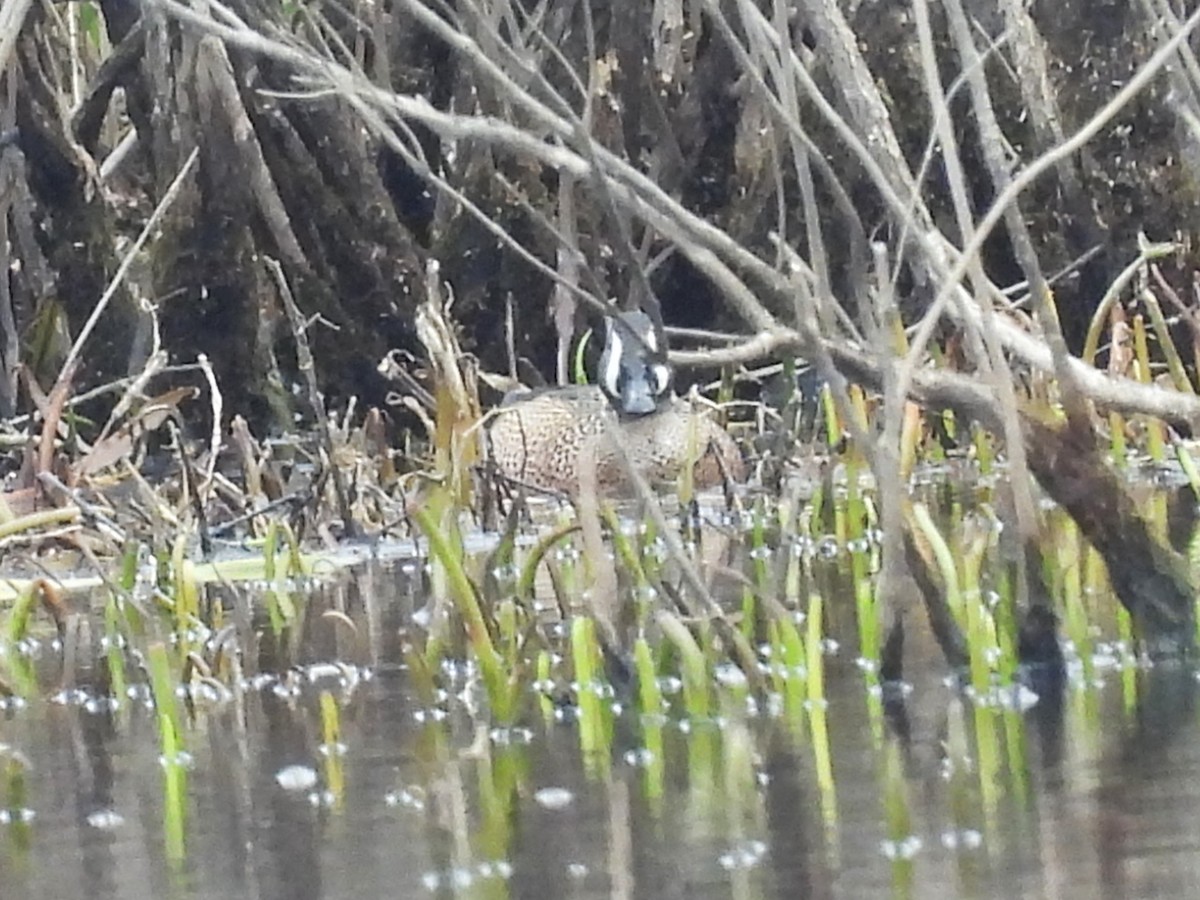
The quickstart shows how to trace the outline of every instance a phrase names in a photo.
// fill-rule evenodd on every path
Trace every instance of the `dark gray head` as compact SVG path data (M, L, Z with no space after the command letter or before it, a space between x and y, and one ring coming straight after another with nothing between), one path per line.
M600 362L599 382L619 413L634 416L652 413L670 389L671 371L667 363L665 348L661 347L658 335L649 316L638 309L606 320L606 343Z

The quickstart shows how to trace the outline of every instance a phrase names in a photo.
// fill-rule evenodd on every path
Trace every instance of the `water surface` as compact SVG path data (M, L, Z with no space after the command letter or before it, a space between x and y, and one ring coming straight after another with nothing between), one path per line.
M527 897L531 898L979 897L1173 897L1193 895L1200 884L1200 746L1194 673L1180 664L1137 668L1121 653L1107 655L1090 686L1076 672L1058 695L1048 690L1026 711L974 710L950 682L936 648L920 644L902 719L888 714L867 689L846 637L827 656L829 747L833 779L823 786L810 727L778 698L749 703L728 692L710 720L691 721L676 702L664 722L640 723L628 709L615 719L609 753L584 754L565 684L530 702L518 728L499 729L488 718L468 667L446 672L446 692L433 707L418 701L402 659L403 629L422 602L413 565L364 565L317 590L300 634L277 642L244 597L230 604L229 619L241 653L241 690L194 699L182 737L188 760L182 800L168 800L158 726L144 687L136 685L115 705L77 668L70 688L52 635L22 648L37 659L40 689L32 698L5 701L0 740L7 749L0 787L0 896L11 897L202 898ZM340 745L327 745L318 708L324 690L340 708Z

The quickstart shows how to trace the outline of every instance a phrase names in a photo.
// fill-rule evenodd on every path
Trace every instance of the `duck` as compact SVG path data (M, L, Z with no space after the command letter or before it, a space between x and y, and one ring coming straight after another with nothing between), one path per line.
M674 482L690 463L694 485L698 490L746 478L746 467L739 448L729 433L697 404L676 395L672 389L673 375L658 330L646 312L636 309L605 317L605 346L599 362L598 383L509 393L500 404L488 432L490 455L499 474L510 483L543 492L579 497L586 461L595 458L597 492L607 496L630 494L633 486L620 448L624 448L630 465L652 484Z

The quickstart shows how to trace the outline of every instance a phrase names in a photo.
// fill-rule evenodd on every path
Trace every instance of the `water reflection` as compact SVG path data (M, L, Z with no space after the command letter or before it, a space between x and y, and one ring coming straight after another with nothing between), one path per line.
M418 589L394 567L368 566L321 589L299 635L275 639L242 598L227 598L242 670L242 688L223 700L194 696L187 704L185 793L177 810L166 799L159 730L143 690L133 689L114 711L86 681L65 692L56 652L39 657L40 698L5 705L0 762L0 881L3 897L159 898L588 897L708 898L915 896L1185 896L1200 882L1200 752L1193 672L1178 665L1103 670L1103 684L1040 685L1040 701L1026 711L975 709L948 686L932 640L918 657L903 710L908 726L900 738L846 650L828 658L827 713L832 781L823 781L809 726L783 702L750 704L730 690L706 721L689 721L675 710L661 722L636 723L628 712L614 719L609 753L583 754L579 730L561 704L531 702L519 728L500 730L478 714L479 694L461 679L431 707L418 702L402 665L403 629L421 603ZM336 706L344 755L329 741L321 694ZM175 862L168 837L172 815L182 816L183 855ZM279 782L289 765L315 774L315 784Z

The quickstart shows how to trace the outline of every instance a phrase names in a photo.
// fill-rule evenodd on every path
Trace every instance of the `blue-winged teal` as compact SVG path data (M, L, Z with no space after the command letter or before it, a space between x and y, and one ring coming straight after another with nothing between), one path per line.
M746 476L740 451L728 433L700 409L670 391L671 373L650 318L641 311L622 313L617 320L606 320L606 345L600 361L599 385L556 388L508 395L489 430L492 457L501 475L517 483L574 496L580 492L582 466L589 455L595 455L597 489L606 495L629 490L627 471L617 445L623 446L632 465L652 483L674 479L691 460L695 485L701 488L720 484L723 474L740 481Z

